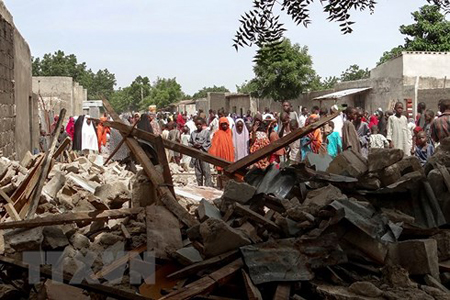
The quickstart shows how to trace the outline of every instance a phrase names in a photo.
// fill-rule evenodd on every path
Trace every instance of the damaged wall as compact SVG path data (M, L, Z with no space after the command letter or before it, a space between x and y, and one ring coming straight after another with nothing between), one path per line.
M38 118L33 118L38 104L33 100L31 84L31 53L28 44L15 27L12 17L2 1L0 3L0 109L0 149L6 157L21 159L27 151L31 151L38 146Z
M41 96L45 103L47 111L50 111L50 119L54 115L59 113L59 111L64 107L67 111L67 117L83 114L83 101L87 101L87 91L78 83L74 81L72 77L46 76L33 76L33 83L32 88L34 93Z

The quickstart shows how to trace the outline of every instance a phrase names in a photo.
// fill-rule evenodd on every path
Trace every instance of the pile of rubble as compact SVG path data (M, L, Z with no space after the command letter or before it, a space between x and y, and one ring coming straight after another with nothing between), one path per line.
M188 195L198 193L191 179L174 179L177 198L192 215L192 223L189 227L164 205L142 169L135 174L115 162L103 167L103 157L96 155L75 158L70 162L55 162L42 191L35 219L26 219L27 203L35 184L42 156L28 156L20 163L1 158L0 163L0 184L4 201L1 224L0 262L6 266L1 274L0 297L35 298L46 295L47 299L60 299L70 293L82 299L100 299L107 295L122 299L224 299L314 299L449 299L447 287L450 283L450 230L442 229L450 220L450 177L446 168L450 163L446 155L448 147L444 144L424 170L415 157L404 157L401 150L387 149L371 152L368 161L353 151L345 151L329 164L327 173L302 164L280 170L272 167L265 171L250 171L245 177L245 182L230 180L222 193L199 188L210 196L202 200ZM94 253L90 266L91 272L77 288L43 279L33 290L20 270L25 270L26 252L43 251L61 251L58 261L65 275L75 275L86 262L87 253ZM154 251L155 265L147 265L147 271L155 270L142 284L130 285L132 261L145 251ZM171 164L172 173L182 174L182 170ZM122 270L116 279L111 277L118 270ZM17 214L10 213L12 204Z

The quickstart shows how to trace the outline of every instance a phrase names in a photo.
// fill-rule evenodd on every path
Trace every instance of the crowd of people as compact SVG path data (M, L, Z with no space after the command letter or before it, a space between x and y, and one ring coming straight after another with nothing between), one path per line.
M359 107L347 107L342 111L335 105L330 108L312 107L310 112L304 106L298 114L287 101L282 104L282 112L272 112L267 107L263 113L258 112L253 114L249 111L244 115L229 114L222 109L217 111L210 110L208 116L200 109L193 117L183 113L147 113L124 114L119 117L128 125L134 125L139 129L158 135L165 139L171 140L232 162L239 160L279 139L293 131L317 122L322 118L339 111L336 117L321 127L255 163L254 168L265 169L272 164L284 167L307 160L310 154L326 154L333 158L343 151L351 149L367 157L371 148L393 148L402 149L406 155L415 155L420 161L424 165L442 139L450 135L450 100L440 100L438 113L426 108L425 103L420 103L417 109L418 113L416 119L408 119L405 115L403 103L398 101L392 110L384 111L380 108L371 114ZM93 152L111 151L117 147L122 138L120 132L102 125L108 118L105 113L95 125L89 116L70 117L67 126L61 128L60 142L68 135L72 140L72 150ZM198 159L188 157L171 150L166 150L168 161L181 165L185 169L194 168L198 185L212 186L210 165ZM112 159L121 160L129 155L129 150L123 146ZM56 126L59 117L56 117L52 126ZM221 167L216 167L218 174L222 172Z

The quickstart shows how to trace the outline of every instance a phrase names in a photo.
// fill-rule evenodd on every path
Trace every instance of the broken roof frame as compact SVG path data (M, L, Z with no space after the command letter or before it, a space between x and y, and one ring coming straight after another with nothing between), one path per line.
M368 91L372 89L372 87L366 87L362 88L354 88L342 90L316 97L311 100L315 100L320 101L325 100L333 100L337 101L339 99L347 96L359 94Z

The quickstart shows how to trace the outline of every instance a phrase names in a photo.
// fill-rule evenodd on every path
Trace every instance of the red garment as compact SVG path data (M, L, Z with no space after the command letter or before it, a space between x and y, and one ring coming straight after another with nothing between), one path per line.
M320 151L322 143L322 135L320 129L316 129L316 130L308 134L308 136L310 140L310 145L312 152L318 154Z
M209 150L210 154L221 158L226 160L230 162L234 162L234 148L232 138L232 133L230 127L225 131L220 128L222 123L227 123L229 126L229 120L225 117L219 118L219 130L216 131L211 142L212 144ZM223 168L216 167L219 172Z
M373 114L370 118L369 126L370 130L374 125L378 126L379 121L377 117L374 115Z
M185 125L186 121L181 113L179 113L177 117L177 126L180 131Z
M74 136L74 126L75 122L73 117L70 117L68 123L66 127L66 131L69 136L73 142Z
M51 125L50 130L52 131L49 133L53 133L55 131L57 123L59 119L59 116L57 115L54 116L54 121Z

